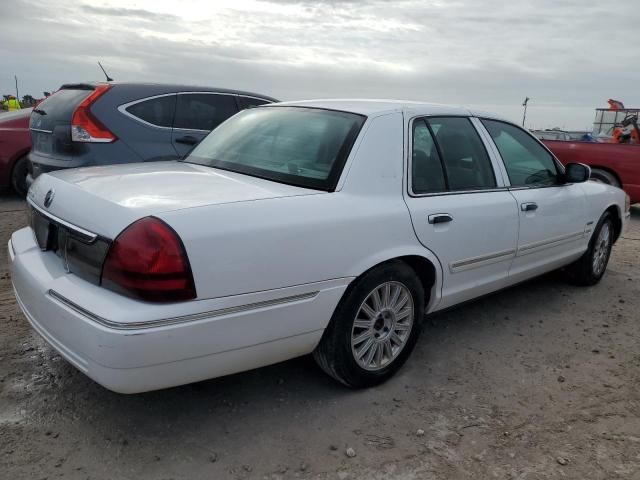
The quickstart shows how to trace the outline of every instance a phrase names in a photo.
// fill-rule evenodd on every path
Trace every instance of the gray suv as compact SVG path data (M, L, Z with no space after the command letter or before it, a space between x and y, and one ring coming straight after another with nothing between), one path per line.
M95 165L179 159L184 156L213 129L240 110L278 101L268 96L232 90L176 85L111 82L107 83L64 84L60 89L37 106L32 113L29 125L33 147L29 155L30 171L27 181L29 185L40 174L59 169Z

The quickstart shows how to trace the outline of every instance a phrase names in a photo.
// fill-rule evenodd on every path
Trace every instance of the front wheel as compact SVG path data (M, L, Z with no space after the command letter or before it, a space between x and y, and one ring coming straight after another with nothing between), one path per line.
M348 289L333 315L329 325L313 355L320 367L331 376L349 387L360 388L376 385L388 379L399 369L409 356L419 335L425 304L423 287L412 268L401 261L392 261L374 268L362 276Z
M610 256L612 248L614 236L614 225L612 216L609 212L605 212L599 221L597 225L587 251L582 257L572 264L568 266L566 270L571 282L577 285L586 286L596 285L601 279L606 269Z

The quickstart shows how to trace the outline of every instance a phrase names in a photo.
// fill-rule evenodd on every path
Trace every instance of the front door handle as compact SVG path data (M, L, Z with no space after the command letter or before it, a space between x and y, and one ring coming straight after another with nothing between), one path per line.
M188 135L186 136L180 137L175 140L178 144L179 143L190 145L194 145L198 143L198 139L197 138L193 136Z
M526 212L529 211L534 211L538 209L538 205L534 202L527 202L521 204L521 210Z
M451 215L444 213L440 214L433 214L428 216L428 223L431 224L447 223L453 221L453 219Z

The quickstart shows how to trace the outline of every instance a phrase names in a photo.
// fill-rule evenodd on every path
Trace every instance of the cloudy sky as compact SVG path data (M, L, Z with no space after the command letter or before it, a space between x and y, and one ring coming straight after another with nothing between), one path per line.
M321 1L291 0L128 0L2 0L0 23L0 94L13 91L13 74L19 77L21 92L38 96L65 83L103 78L96 63L99 59L116 80L175 82L251 90L284 99L343 97L398 98L467 105L494 111L520 121L524 96L531 97L527 127L587 128L592 124L595 106L606 106L607 98L617 98L629 106L640 107L640 66L636 32L640 21L640 11L632 2L613 4L604 0L333 0Z

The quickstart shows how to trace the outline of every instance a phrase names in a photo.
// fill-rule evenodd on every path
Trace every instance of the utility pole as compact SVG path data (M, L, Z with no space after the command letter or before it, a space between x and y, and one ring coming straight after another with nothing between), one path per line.
M527 105L530 99L529 97L526 97L522 105L524 108L522 124L523 128L525 127L526 114L527 110Z
M20 100L18 86L18 80L16 75L14 75L15 82L16 94L16 99L19 103Z

